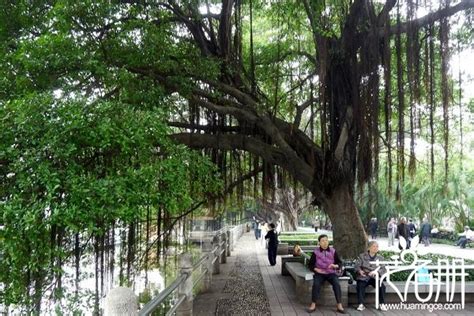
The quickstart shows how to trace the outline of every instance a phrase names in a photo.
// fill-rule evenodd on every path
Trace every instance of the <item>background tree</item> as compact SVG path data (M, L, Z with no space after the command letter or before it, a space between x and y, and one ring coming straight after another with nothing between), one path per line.
M311 204L310 196L302 188L292 187L282 188L276 189L273 198L262 198L258 200L260 203L265 214L272 214L271 219L269 218L265 221L270 222L275 222L280 221L282 226L281 229L287 231L293 231L297 230L300 215L304 212L314 208ZM256 214L261 218L266 218L259 213Z

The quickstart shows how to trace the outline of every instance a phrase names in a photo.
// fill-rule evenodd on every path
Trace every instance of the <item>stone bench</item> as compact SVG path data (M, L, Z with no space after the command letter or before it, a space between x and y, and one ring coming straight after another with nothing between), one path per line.
M295 286L297 297L300 302L308 305L311 303L311 299L313 280L313 273L305 266L300 262L286 262L285 264L288 272L293 278L295 281ZM326 281L321 289L319 301L315 303L319 305L336 305L336 302L332 288L333 287ZM348 297L347 293L349 277L339 277L339 282L341 287L342 297L342 302L343 306L347 306L348 302Z
M313 252L317 245L303 245L305 246L300 246L301 250L306 253L311 252ZM288 254L292 254L293 253L294 245L289 245L288 248Z
M287 271L286 263L291 262L300 262L300 263L304 264L304 257L302 256L285 255L281 255L283 256L280 256L281 260L281 274L286 276L291 274Z
M285 255L289 254L289 252L288 247L289 247L288 243L279 243L277 247L277 255Z
M399 303L400 299L394 288L385 282L386 291L385 298L385 303ZM466 282L464 289L466 303L470 303L474 302L474 282ZM357 304L357 292L356 281L355 283L348 286L348 304ZM375 288L369 285L366 289L365 304L375 304ZM413 283L411 283L408 288L407 302L410 303L420 303L419 302L415 295L415 288ZM419 296L423 299L429 295L429 284L418 284L418 290ZM453 302L460 302L461 289L460 282L456 281L455 292ZM397 287L400 292L404 295L405 281L393 281L392 283ZM444 285L442 285L438 302L442 303L446 302L446 290ZM433 285L432 297L429 302L434 302L434 298L437 290L436 285Z

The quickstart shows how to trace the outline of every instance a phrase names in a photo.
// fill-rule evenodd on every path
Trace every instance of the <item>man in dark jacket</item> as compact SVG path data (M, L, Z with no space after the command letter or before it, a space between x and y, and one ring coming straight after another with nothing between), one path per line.
M408 228L410 240L413 239L416 233L416 225L414 224L412 219L409 220Z
M271 266L272 266L276 265L276 261L278 242L277 235L275 231L275 225L272 223L269 225L270 229L266 235L265 234L265 239L268 239L268 258Z
M397 227L397 234L399 241L399 249L402 250L402 247L400 243L400 237L403 237L406 241L406 249L408 249L410 248L409 241L409 234L408 227L406 223L406 219L405 217L401 217L399 225Z
M420 231L421 239L425 246L429 246L430 244L430 240L432 227L427 218L426 217L423 221L423 223L421 226Z
M377 237L378 223L376 218L372 218L370 223L369 224L369 229L371 234L371 238L374 239L378 238Z
M332 285L337 303L337 312L345 314L345 312L341 302L341 289L336 272L342 268L342 263L335 249L329 246L328 235L323 234L318 237L319 245L313 252L310 260L308 266L309 269L314 272L312 292L312 302L307 311L312 314L316 309L316 302L319 297L321 286L327 281Z

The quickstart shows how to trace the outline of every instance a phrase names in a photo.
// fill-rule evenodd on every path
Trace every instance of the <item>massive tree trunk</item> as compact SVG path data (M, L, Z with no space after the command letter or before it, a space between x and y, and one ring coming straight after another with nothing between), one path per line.
M332 193L324 203L323 206L330 218L333 226L333 235L335 247L339 254L344 258L355 258L366 247L367 239L366 234L357 209L350 189L347 184L342 184L333 189Z
M285 216L287 227L286 225L286 230L289 231L296 231L297 229L297 225L298 219L297 215L295 216Z

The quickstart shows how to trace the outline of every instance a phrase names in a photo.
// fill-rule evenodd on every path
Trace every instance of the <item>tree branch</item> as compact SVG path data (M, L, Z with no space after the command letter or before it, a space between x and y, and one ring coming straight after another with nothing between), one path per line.
M229 126L207 125L203 125L187 123L179 122L167 122L168 126L182 128L193 130L197 130L209 132L240 132L241 128L238 126Z
M223 194L227 194L231 193L233 189L241 183L243 183L243 182L251 179L264 170L263 166L261 166L244 175L235 181L230 184L226 189Z
M450 7L444 8L426 15L418 19L409 22L401 23L400 28L396 25L390 26L389 34L405 33L407 32L409 25L413 25L415 29L416 28L420 28L433 22L446 17L453 15L458 12L472 8L474 8L474 0L464 0L457 5ZM384 36L384 31L382 27L379 31L379 36L382 37Z
M255 138L243 135L214 135L204 134L180 133L169 136L174 140L191 148L199 149L204 148L211 148L227 150L238 149L247 151L261 157L269 163L278 165L285 169L306 187L310 189L313 179L313 169L302 160L289 153L283 149L268 144Z
M300 105L296 107L296 113L293 125L297 128L298 128L301 122L302 115L305 109L306 109L314 103L315 103L316 100L312 97L311 98L307 100Z
M379 26L383 25L383 22L386 21L389 16L390 11L391 11L397 2L397 0L388 0L379 14L377 18L377 23Z

